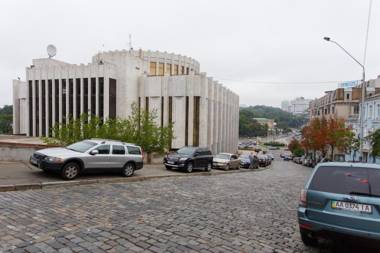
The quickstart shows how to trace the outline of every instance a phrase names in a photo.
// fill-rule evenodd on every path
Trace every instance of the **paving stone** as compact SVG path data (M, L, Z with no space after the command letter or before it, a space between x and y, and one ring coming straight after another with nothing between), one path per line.
M290 162L275 161L273 168L261 171L208 176L194 176L158 179L150 181L76 186L64 188L36 190L20 192L0 192L0 252L41 252L46 253L55 252L74 253L129 252L201 252L205 253L218 252L320 252L316 249L305 247L301 241L298 229L296 212L300 191L311 172L310 168L300 166Z

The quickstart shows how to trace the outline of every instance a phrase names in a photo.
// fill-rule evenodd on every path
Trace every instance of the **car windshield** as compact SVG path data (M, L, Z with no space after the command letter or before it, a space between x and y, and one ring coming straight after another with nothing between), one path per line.
M91 148L97 145L95 142L87 141L82 141L80 142L74 143L66 147L66 148L74 151L83 153L90 149Z
M218 154L214 157L216 158L225 159L229 160L227 159L230 159L230 155L226 154Z
M380 169L366 168L350 167L346 166L342 167L320 166L316 172L310 184L309 189L319 191L342 194L350 194L380 196Z
M184 155L192 155L194 153L195 149L193 148L187 147L185 147L180 149L176 152L179 154Z
M243 155L241 155L240 158L243 159L249 159L249 155L245 154Z

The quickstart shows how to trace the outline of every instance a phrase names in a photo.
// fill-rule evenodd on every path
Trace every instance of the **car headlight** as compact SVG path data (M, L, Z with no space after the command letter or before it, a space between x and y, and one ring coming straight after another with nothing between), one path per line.
M180 157L179 162L183 162L182 163L186 161L187 161L188 158L181 158Z
M56 157L51 157L47 156L49 157L45 157L44 161L45 160L52 163L61 163L65 160L64 159Z

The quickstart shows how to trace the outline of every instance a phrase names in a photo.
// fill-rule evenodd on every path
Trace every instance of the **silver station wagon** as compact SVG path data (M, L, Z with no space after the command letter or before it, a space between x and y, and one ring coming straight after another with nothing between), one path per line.
M136 145L113 140L95 139L91 139L78 142L65 147L53 148L49 148L36 151L30 158L30 163L35 166L45 171L55 171L60 173L63 179L70 180L74 179L83 171L117 170L121 172L123 176L129 177L133 175L135 170L141 169L143 166L143 153L141 148Z

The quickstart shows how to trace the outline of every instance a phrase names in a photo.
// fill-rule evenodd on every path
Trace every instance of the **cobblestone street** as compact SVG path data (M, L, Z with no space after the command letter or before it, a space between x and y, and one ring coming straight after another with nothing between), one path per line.
M299 191L312 170L289 162L276 161L270 169L257 172L237 173L213 176L196 176L162 179L132 183L83 186L46 190L0 193L0 252L140 252L316 252L304 246L299 238L296 216L296 208L298 203Z

